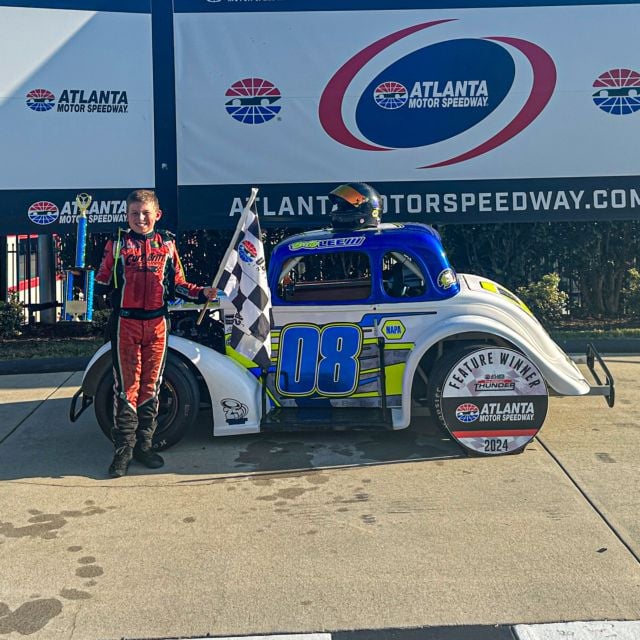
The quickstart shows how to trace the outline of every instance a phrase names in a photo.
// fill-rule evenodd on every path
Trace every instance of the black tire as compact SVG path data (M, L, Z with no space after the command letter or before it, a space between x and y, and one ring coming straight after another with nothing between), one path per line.
M448 432L449 430L444 420L441 406L443 386L446 377L453 366L456 362L467 354L479 348L486 346L482 344L467 344L464 346L454 347L451 351L442 356L434 365L429 378L427 395L429 408L432 415L438 424L444 431Z
M195 421L197 417L200 399L198 383L188 366L176 357L169 354L165 368L160 393L160 404L158 418L158 425L153 440L153 448L159 451L169 448L180 440ZM100 381L98 385L94 401L96 418L102 431L108 439L112 440L111 431L113 423L113 372L110 368Z
M446 432L471 456L488 456L518 454L524 451L527 443L514 449L498 453L484 453L466 446L462 439L458 439L446 421L443 409L443 396L444 384L452 369L462 358L474 351L492 346L485 344L466 344L466 345L454 348L435 363L429 379L428 392L428 402L432 415L440 427ZM546 406L543 412L546 416Z

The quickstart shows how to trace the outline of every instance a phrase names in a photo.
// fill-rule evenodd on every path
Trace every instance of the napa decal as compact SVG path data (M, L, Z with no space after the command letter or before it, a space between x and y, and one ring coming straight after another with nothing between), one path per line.
M405 327L401 321L396 319L388 319L390 320L385 320L380 329L382 334L389 340L400 340L404 335L406 330Z
M405 149L425 148L456 139L483 121L494 112L504 113L499 129L460 153L447 157L446 149L438 151L444 158L416 168L430 168L456 164L484 154L502 145L528 127L548 104L556 85L556 67L549 54L535 43L510 36L491 35L479 38L456 38L433 43L432 38L440 36L445 23L457 24L456 20L444 19L415 25L392 33L370 44L344 63L331 78L322 93L319 108L319 119L326 133L340 144L359 150L375 152ZM422 34L422 41L432 43L422 47L419 38L413 51L400 57L379 71L374 69L383 51L386 60L395 44L415 34ZM514 91L514 81L531 77L529 88L514 116L514 108L499 110ZM350 99L355 87L364 86L354 101Z

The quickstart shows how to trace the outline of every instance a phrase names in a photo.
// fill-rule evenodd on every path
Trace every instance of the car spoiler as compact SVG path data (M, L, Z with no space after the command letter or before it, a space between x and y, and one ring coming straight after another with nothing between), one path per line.
M589 343L587 346L586 355L573 358L573 361L579 364L586 364L593 377L595 384L590 385L590 389L587 395L599 395L604 396L609 407L613 407L615 402L615 382L609 369L601 356L593 344ZM596 363L599 367L599 370L596 369Z

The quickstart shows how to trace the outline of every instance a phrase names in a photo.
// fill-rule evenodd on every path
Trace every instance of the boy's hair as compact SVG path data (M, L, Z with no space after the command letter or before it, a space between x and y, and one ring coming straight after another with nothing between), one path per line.
M155 192L151 190L143 189L138 189L131 192L126 198L127 210L128 211L131 204L135 202L144 203L149 203L154 204L155 208L159 209L159 201Z

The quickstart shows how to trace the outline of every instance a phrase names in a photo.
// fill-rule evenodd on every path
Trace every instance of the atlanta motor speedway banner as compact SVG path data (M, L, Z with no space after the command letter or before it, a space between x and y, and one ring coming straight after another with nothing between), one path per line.
M203 3L176 0L175 30L179 194L191 224L205 226L208 215L235 217L241 212L249 185L260 185L258 211L265 224L314 225L327 214L327 192L338 183L361 180L374 184L386 198L385 219L454 222L557 220L636 217L640 214L640 183L637 178L640 131L640 59L635 35L640 15L639 5L453 8L390 10L391 3L377 11L353 11L352 3L324 2L325 11L303 11L315 2L263 2L252 11L229 2Z
M173 0L153 3L149 0L0 0L0 234L76 232L76 193L87 192L94 197L88 214L91 231L109 231L126 224L125 196L136 187L157 188L164 212L163 225L173 229L234 228L252 187L259 187L258 214L264 227L327 225L328 192L341 182L368 181L384 195L384 220L443 223L640 218L640 50L636 45L640 3L599 4L575 2L558 6L498 6L500 2L397 0Z
M139 0L126 2L128 10L94 10L107 2L38 2L35 8L25 2L0 4L0 233L20 233L75 232L77 208L75 197L78 192L89 192L94 199L88 213L91 229L110 228L126 225L124 199L131 188L155 186L154 121L150 2Z

